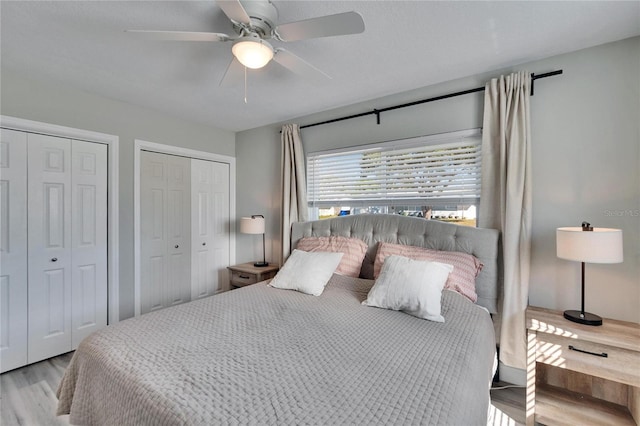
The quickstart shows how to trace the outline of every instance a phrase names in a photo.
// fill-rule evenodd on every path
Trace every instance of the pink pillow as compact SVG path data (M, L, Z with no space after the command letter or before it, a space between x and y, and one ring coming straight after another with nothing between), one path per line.
M445 289L453 290L465 296L475 303L477 300L477 295L475 289L475 280L477 276L482 269L483 265L475 256L465 253L434 250L420 247L394 244L390 243L380 242L374 262L374 279L378 277L385 259L391 255L397 255L416 260L422 260L435 261L455 266L445 285Z
M338 267L335 272L339 274L354 277L359 277L361 267L368 247L366 243L359 239L340 236L331 236L329 237L309 237L303 238L298 242L297 249L302 251L313 252L339 252L344 254Z

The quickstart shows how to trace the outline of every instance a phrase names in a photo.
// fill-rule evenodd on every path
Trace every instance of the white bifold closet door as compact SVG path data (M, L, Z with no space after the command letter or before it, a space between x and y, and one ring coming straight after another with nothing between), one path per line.
M106 145L72 140L72 188L71 200L72 222L71 230L72 320L72 348L76 349L82 340L90 334L107 325L108 306L107 201L107 183L108 169Z
M195 299L210 296L221 290L224 284L228 281L226 268L229 264L229 164L193 159L191 163L192 177L191 217L192 221L192 287L191 298Z
M227 281L226 268L229 264L229 199L229 164L145 151L141 151L140 200L140 310L142 314L199 298L214 295Z
M28 299L27 268L27 136L24 132L2 129L0 140L0 271L0 360L2 372L27 364L28 325L27 318Z
M107 325L107 149L105 145L42 135L28 134L28 303L28 362L32 363L75 349L83 337Z
M191 200L191 181L190 159L182 157L151 152L141 151L140 203L141 227L141 271L140 278L141 314L189 301L191 297L191 218L190 214Z

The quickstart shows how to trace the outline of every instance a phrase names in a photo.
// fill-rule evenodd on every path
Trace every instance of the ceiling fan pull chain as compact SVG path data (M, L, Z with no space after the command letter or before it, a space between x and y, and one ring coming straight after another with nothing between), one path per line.
M244 101L246 105L247 103L247 68L245 65L244 70L244 87L245 91L244 96Z

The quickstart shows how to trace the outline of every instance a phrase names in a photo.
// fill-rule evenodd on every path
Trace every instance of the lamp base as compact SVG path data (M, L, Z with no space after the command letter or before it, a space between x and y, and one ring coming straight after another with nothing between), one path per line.
M571 321L582 324L587 325L594 326L598 326L602 325L602 318L594 314L586 312L582 312L578 310L568 310L564 312L564 318Z
M260 262L255 262L254 265L256 267L265 267L269 266L269 263L267 262L262 262L258 261Z

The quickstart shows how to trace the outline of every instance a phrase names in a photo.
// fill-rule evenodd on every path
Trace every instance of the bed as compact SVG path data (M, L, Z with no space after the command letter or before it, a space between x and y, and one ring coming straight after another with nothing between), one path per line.
M489 388L495 364L495 343L490 312L496 312L498 288L498 231L465 227L417 218L381 215L360 215L292 225L292 248L305 238L338 236L365 241L366 251L358 278L333 274L320 296L273 288L265 282L120 322L88 337L78 346L58 390L58 414L70 414L71 424L166 425L211 424L486 424L489 404ZM441 312L445 322L428 321L403 312L362 305L372 288L377 248L382 242L472 254L484 264L477 278L477 303L455 291L442 291Z

